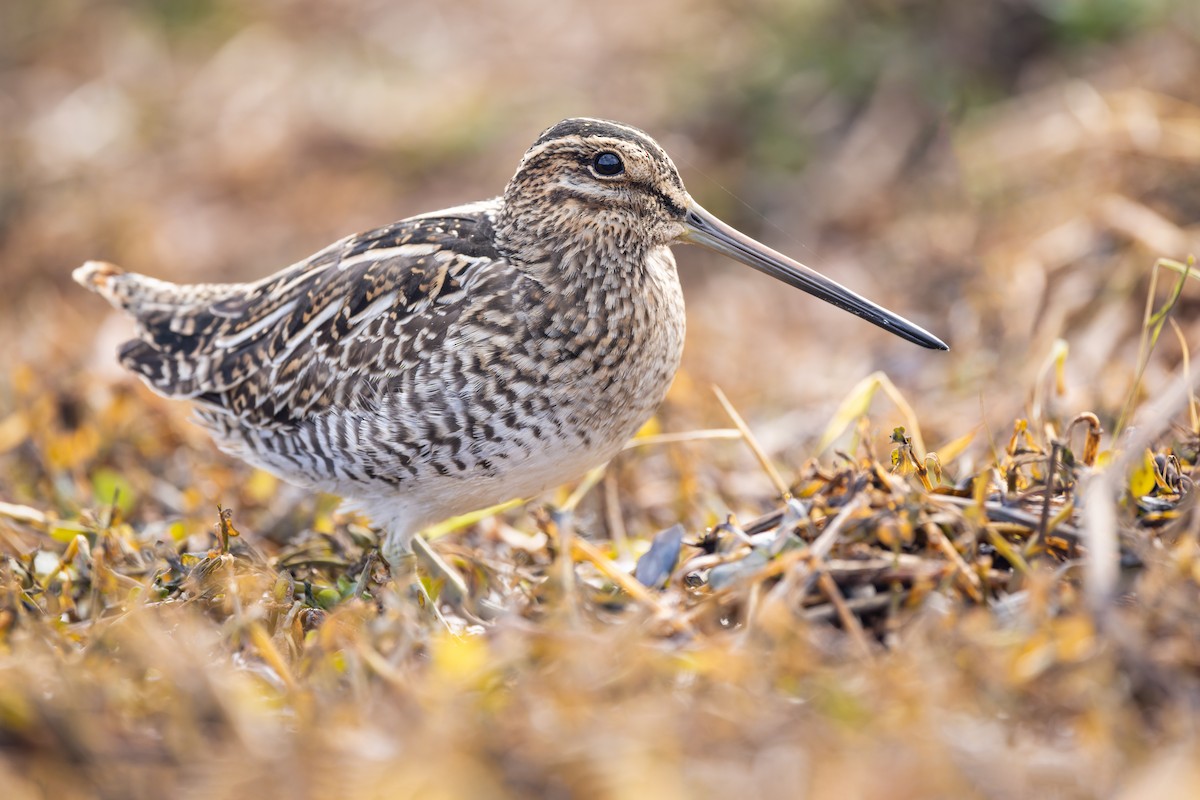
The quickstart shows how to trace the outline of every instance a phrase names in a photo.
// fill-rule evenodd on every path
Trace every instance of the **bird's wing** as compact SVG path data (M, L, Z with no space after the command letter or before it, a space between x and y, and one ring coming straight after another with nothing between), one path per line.
M220 286L199 294L180 286L182 303L152 302L136 311L141 337L123 345L119 360L163 395L193 399L211 412L232 414L251 424L265 427L286 426L330 407L361 402L362 395L421 359L423 347L443 339L475 295L506 290L505 283L519 280L519 272L500 257L493 246L492 225L497 204L493 201L416 217L338 242L306 260L254 284Z

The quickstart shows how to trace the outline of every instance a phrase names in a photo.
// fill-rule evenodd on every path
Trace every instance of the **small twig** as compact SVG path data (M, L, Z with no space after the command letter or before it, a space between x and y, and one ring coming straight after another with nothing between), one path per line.
M621 511L618 483L614 472L608 471L604 478L604 492L606 523L610 538L620 560L632 560L627 533Z
M841 533L841 529L853 514L861 508L866 502L863 495L856 495L847 501L839 512L826 526L824 530L805 552L814 558L823 560L828 556Z
M296 681L288 665L286 660L276 647L270 636L258 621L249 622L248 628L249 636L261 658L272 669L289 691L295 691L297 687Z
M881 593L869 597L855 598L844 601L845 608L853 615L860 615L889 607L898 597L893 593ZM829 621L840 613L831 602L815 606L804 610L800 616L809 621ZM897 595L900 600L905 599L911 594L911 590L904 590Z
M739 585L743 585L750 580L761 581L786 573L798 563L811 561L812 555L807 549L785 553L769 561L760 569L749 575L740 576L729 584L713 592L713 597L731 596L737 593ZM729 562L740 560L732 557ZM728 563L724 561L719 563Z
M863 654L869 658L873 655L870 644L860 621L850 608L833 578L827 572L821 571L817 579L818 585L835 609L843 628Z
M1046 419L1043 400L1043 392L1047 399L1065 394L1065 365L1069 350L1068 342L1060 338L1054 341L1034 380L1029 418L1036 423L1044 423Z
M360 637L355 640L354 649L362 658L367 667L389 684L394 687L407 690L410 686L410 673L397 668L381 654L365 641L364 637Z
M1184 333L1174 317L1168 319L1179 343L1181 354L1181 369L1184 381L1189 385L1188 411L1192 434L1200 434L1200 412L1197 408L1197 401L1190 377L1190 361L1187 342Z
M785 513L785 508L782 507L773 511L767 513L753 520L741 527L742 531L750 536L770 530L778 526L781 522Z
M981 583L978 576L971 569L939 527L933 523L927 523L925 527L926 534L932 541L946 556L965 580L967 584L967 592L975 602L980 603L984 602Z
M1044 550L1050 516L1050 509L1054 494L1054 489L1058 464L1059 452L1062 445L1055 439L1051 444L1051 449L1048 458L1048 469L1045 482L1045 492L1036 536L1027 549L1027 554L1034 549Z
M739 429L707 429L675 433L667 433L636 437L625 443L622 450L628 450L640 447L667 444L685 443L694 441L711 440L732 440L742 438L743 434Z
M768 476L779 493L785 500L790 499L792 495L788 486L774 466L744 420L732 405L723 392L718 386L713 385L712 389L717 398L740 432L742 437Z
M1031 533L1037 530L1039 519L1033 514L1020 509L1007 506L998 501L985 501L982 506L990 520L1013 523L1026 527ZM1073 526L1063 523L1056 526L1053 531L1055 535L1073 544L1078 544L1082 536L1081 532ZM962 498L949 495L931 494L930 499L964 508L976 507L976 501L971 498Z
M516 498L504 503L458 516L429 527L423 530L422 534L427 540L431 541L447 534L470 526L484 519L494 516L523 504L527 500L520 498Z
M1067 443L1069 444L1074 430L1077 425L1086 424L1088 428L1085 438L1084 447L1081 458L1082 463L1088 467L1094 467L1098 453L1101 435L1103 430L1097 415L1092 412L1082 412L1075 417L1067 427L1065 437Z
M575 488L560 508L561 512L572 513L585 496L596 486L606 473L607 463L589 471Z
M575 592L574 551L577 546L570 512L551 512L546 529L558 543L558 561L560 586L563 593L563 602L567 617L574 622L577 616Z
M1148 289L1139 344L1136 372L1124 405L1113 433L1114 440L1119 440L1132 413L1149 359L1156 345L1163 326L1178 302L1189 277L1200 280L1200 271L1194 270L1195 258L1190 256L1185 263L1165 258L1159 258L1152 267L1150 285ZM1157 290L1159 272L1164 268L1177 272L1180 277L1168 298L1158 310L1154 311L1154 302ZM1185 373L1184 382L1190 383Z
M360 599L363 597L371 581L372 575L376 564L379 560L378 549L371 548L367 553L365 562L354 589L353 596Z
M675 624L681 630L686 629L687 625L660 602L658 597L630 575L621 569L589 541L580 537L573 537L570 543L572 553L596 567L602 574L636 601L655 611L658 616Z
M933 559L929 559L903 553L888 553L890 554L863 559L826 559L822 568L836 580L839 585L862 585L882 583L909 582L924 578L934 579L953 567Z
M1027 575L1031 572L1031 568L1019 550L1013 546L1004 537L1002 531L998 529L998 525L1014 523L988 523L984 529L991 544L1010 565L1018 572L1023 575ZM1028 529L1021 525L1022 533L1027 533Z
M863 495L857 495L844 505L840 512L828 523L823 531L809 547L778 557L755 576L760 579L767 577L768 571L774 568L778 571L787 570L786 577L769 592L763 603L764 608L787 602L788 608L799 608L817 579L817 571L824 568L825 561L841 534L841 530L850 518L864 503ZM792 563L805 562L802 570L791 570Z
M444 581L438 598L455 609L463 609L470 596L469 588L465 580L459 572L443 558L423 536L414 536L411 545L413 551L423 563L433 579L440 578Z

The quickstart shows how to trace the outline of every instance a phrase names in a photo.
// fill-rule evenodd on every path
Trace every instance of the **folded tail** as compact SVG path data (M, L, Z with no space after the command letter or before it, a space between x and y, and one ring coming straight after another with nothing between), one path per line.
M133 318L137 324L137 338L123 343L118 352L118 359L123 366L143 377L152 388L165 396L192 397L215 388L222 388L225 384L218 380L220 368L212 362L221 353L210 346L212 338L225 320L213 313L213 304L237 294L244 286L228 284L177 284L126 271L110 263L90 260L73 272L74 281L105 298L112 306Z
M140 321L150 314L159 314L202 302L212 294L213 285L181 285L126 271L113 264L100 261L89 261L73 272L72 276L76 282L105 298L113 306L129 314Z

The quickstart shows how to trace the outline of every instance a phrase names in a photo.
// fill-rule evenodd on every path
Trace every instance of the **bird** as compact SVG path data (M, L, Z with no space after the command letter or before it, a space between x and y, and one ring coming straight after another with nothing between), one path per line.
M501 196L412 217L337 241L308 258L252 283L175 284L92 260L73 272L74 279L135 321L136 337L119 346L118 361L160 395L192 402L196 419L223 451L294 484L340 496L382 530L380 552L390 564L411 557L413 536L433 523L518 498L531 498L612 459L661 404L680 364L685 335L685 306L671 246L692 243L721 253L926 348L946 350L948 345L923 329L723 223L690 197L672 160L657 142L638 128L607 120L570 117L544 130L524 155Z

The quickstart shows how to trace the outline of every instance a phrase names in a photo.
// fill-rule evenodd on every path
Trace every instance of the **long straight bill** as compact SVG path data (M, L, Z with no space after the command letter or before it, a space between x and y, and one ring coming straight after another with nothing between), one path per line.
M693 201L688 209L686 241L700 245L727 256L860 317L904 339L930 349L949 350L948 346L938 338L911 322L864 298L814 270L779 253L754 240L721 221Z

